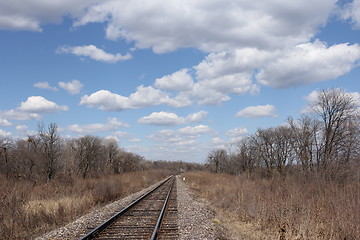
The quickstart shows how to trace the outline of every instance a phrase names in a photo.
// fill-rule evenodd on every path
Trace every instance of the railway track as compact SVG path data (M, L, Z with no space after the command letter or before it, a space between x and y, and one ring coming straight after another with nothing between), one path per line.
M171 176L156 187L136 200L128 206L117 213L105 222L94 229L79 240L100 239L178 239L177 211L176 190L175 176Z

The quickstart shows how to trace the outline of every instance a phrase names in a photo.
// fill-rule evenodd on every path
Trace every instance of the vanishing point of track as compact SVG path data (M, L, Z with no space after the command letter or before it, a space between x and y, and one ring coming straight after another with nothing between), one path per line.
M178 239L177 211L176 190L175 176L171 176L165 180L156 187L136 200L128 206L117 213L105 222L80 239L80 240L99 239Z

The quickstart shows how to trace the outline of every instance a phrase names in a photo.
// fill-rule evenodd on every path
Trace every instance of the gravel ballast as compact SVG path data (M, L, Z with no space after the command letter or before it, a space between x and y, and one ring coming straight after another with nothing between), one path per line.
M190 191L179 175L176 179L177 183L178 220L179 230L179 239L223 239L219 225L217 225L213 219L214 215L204 202L197 200L195 196ZM46 240L50 239L57 240L63 240L78 239L97 226L112 216L123 208L158 184L158 183L147 188L112 203L81 217L68 225L52 231L40 237L36 238L36 240Z
M99 225L114 215L119 211L127 206L132 202L144 194L151 189L158 185L160 183L156 183L147 188L116 201L94 211L79 218L73 222L68 224L65 226L47 233L42 236L35 239L36 240L71 240L80 238Z

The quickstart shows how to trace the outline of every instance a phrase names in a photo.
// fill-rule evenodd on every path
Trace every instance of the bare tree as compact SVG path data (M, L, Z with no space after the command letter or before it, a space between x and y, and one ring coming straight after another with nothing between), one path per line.
M104 149L106 156L106 167L109 172L114 173L120 173L120 153L118 145L115 139L106 139L104 140L103 141Z
M332 89L328 90L323 90L319 92L316 101L311 105L312 109L320 118L322 122L322 140L320 164L323 169L326 169L330 163L334 162L337 158L339 148L344 141L348 141L348 130L356 116L356 106L354 100L351 95L339 89Z
M56 124L52 123L48 125L47 129L46 129L44 124L40 123L38 126L38 134L40 141L40 145L43 151L44 156L46 161L44 166L48 182L52 179L56 169L56 162L59 157L60 157L61 151L61 140L59 135L58 134L58 128Z
M11 140L7 138L0 138L0 172L4 174L8 177L12 170L11 169L11 162L9 154L10 150L12 146L13 145Z
M228 161L228 156L227 152L223 149L218 149L210 152L207 159L207 164L209 165L210 169L216 173L223 171L227 161Z
M256 140L254 136L249 136L237 142L238 148L237 159L239 166L241 172L248 172L250 176L254 171L255 167L260 165L259 162L258 151L256 145Z
M124 172L126 172L137 171L140 165L140 162L143 161L143 157L142 157L139 155L129 152L127 152L123 150L120 151L121 170Z
M291 141L291 132L290 128L283 126L275 128L263 129L259 129L256 134L256 139L255 143L257 147L257 151L259 152L261 159L262 159L267 170L267 176L271 178L275 169L280 173L283 178L286 174L286 166L291 165L294 158L292 150Z
M302 167L304 171L308 171L313 169L315 163L318 161L319 157L318 151L319 149L318 138L319 122L312 118L304 115L296 121L289 117L288 120L292 133L292 138L291 140L292 148L296 156L297 161Z
M104 161L103 161L105 157L103 153L103 146L100 138L92 136L86 136L78 138L72 141L72 148L74 152L75 164L78 172L83 179L91 175L96 175L100 172L103 167Z

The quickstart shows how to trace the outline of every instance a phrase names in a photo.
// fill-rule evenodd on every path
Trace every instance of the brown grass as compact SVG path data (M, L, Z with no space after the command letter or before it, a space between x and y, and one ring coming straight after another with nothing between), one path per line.
M208 200L220 214L221 220L231 225L233 229L237 227L239 236L247 235L249 239L275 239L264 236L272 235L279 239L323 239L330 240L347 239L360 239L360 183L354 180L343 183L330 182L317 178L309 178L289 177L285 180L274 180L258 179L252 180L243 176L232 176L224 174L212 174L207 172L183 173L188 183L201 195ZM260 238L259 231L266 232ZM249 232L243 227L248 225Z
M26 181L16 181L0 176L0 233L1 239L32 239L36 236L65 224L90 211L105 204L140 190L164 178L166 174L161 171L144 171L108 176L96 179L74 179L67 177L60 178L46 184L34 185Z

